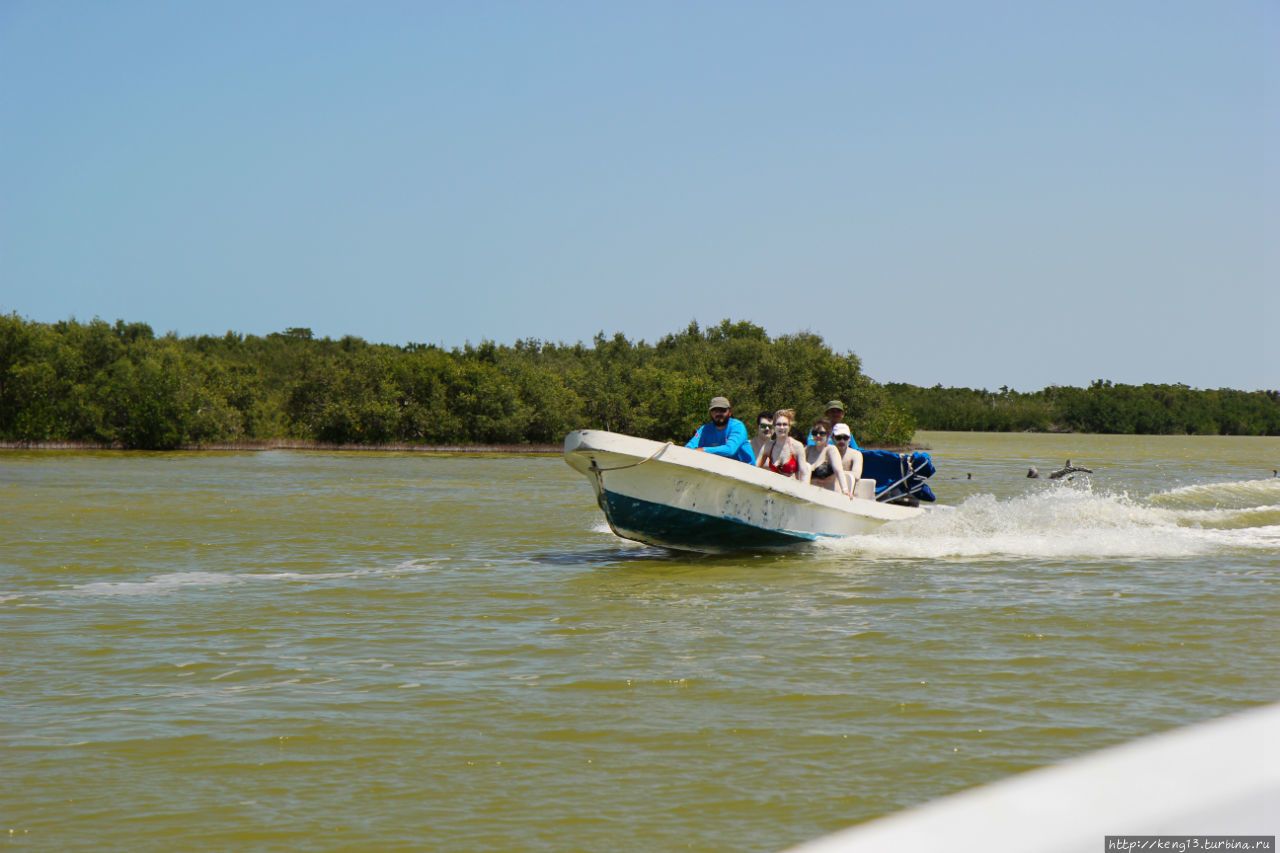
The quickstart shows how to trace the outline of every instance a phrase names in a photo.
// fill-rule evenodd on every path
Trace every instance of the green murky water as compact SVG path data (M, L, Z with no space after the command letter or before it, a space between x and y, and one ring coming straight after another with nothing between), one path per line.
M617 540L605 527L586 484L557 458L295 453L218 454L0 453L0 833L14 848L73 850L775 850L847 825L1085 751L1280 698L1280 477L1280 439L1148 438L922 433L939 467L934 489L951 508L865 538L783 556L685 557ZM1096 471L1065 485L1024 478L1029 464L1048 472L1067 457Z

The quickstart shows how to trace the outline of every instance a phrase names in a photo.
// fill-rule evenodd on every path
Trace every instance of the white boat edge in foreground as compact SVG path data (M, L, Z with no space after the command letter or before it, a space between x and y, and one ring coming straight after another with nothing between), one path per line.
M564 448L565 462L587 478L612 530L621 537L671 549L710 552L786 546L822 539L866 534L889 522L916 518L924 509L849 497L732 459L679 446L600 430L579 430L566 435Z
M789 848L785 853L868 853L941 849L962 853L1071 853L1075 851L1157 849L1199 851L1210 849L1274 849L1274 837L1280 825L1280 705L1276 703L1123 744L966 791ZM1272 846L1210 846L1207 837L1267 836ZM1146 847L1107 843L1107 836L1163 836L1166 846L1149 842ZM1183 847L1176 843L1179 838L1191 839Z

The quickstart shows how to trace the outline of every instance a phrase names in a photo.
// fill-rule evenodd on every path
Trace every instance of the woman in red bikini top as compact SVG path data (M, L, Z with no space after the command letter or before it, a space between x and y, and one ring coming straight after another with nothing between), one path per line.
M790 476L795 474L798 468L797 458L794 456L780 465L775 465L771 459L769 465L769 469L774 472Z
M757 462L757 467L766 468L774 472L804 480L808 480L809 466L805 458L805 446L789 435L789 430L794 418L794 411L783 409L774 414L774 437L762 447Z

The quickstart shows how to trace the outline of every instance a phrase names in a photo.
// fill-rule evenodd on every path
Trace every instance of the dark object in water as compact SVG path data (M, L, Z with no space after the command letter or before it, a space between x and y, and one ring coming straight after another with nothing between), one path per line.
M1058 479L1067 475L1079 472L1088 473L1093 473L1092 469L1081 466L1073 466L1070 459L1067 459L1063 468L1054 471L1049 474L1049 479Z
M1040 478L1041 476L1038 470L1033 466L1028 469L1027 478Z

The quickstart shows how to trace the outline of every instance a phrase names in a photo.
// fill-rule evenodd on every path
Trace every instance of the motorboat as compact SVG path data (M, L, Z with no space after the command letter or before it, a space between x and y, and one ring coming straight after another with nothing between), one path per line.
M935 500L924 480L935 471L928 454L864 451L864 480L875 481L874 496L853 497L729 458L682 446L600 430L579 430L566 435L564 450L566 463L586 477L613 532L621 537L669 549L705 552L784 547L825 539L866 534L887 523L908 520L923 513L919 502Z

